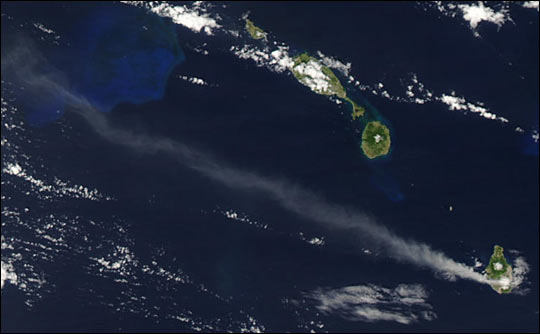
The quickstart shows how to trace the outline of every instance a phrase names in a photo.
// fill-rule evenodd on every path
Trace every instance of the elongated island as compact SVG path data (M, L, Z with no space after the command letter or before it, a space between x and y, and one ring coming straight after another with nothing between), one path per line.
M250 20L246 18L245 21L245 27L248 32L253 39L263 39L265 38L267 34L262 29L258 27Z
M306 86L312 91L317 94L329 96L335 96L340 100L351 105L351 115L352 121L364 127L362 134L361 148L365 156L370 159L374 159L388 154L391 146L391 137L389 128L379 120L366 117L366 108L353 101L347 94L345 89L340 81L333 71L322 63L318 58L312 56L307 53L302 53L294 58L292 65L289 68L296 79L302 84ZM245 17L245 28L249 34L253 39L265 39L268 34L258 27L249 19Z
M508 263L505 258L503 252L504 250L501 246L495 245L493 254L490 259L489 263L486 268L486 272L487 276L490 281L490 285L497 293L501 294L506 293L510 293L512 289L511 285L512 279L512 267Z
M299 82L308 87L314 92L318 94L330 96L335 96L351 105L351 116L353 121L364 117L366 113L366 109L358 104L348 97L344 88L340 81L334 73L329 67L323 65L318 59L307 54L303 53L294 59L294 64L291 70L294 76ZM362 135L362 142L361 147L364 153L370 160L388 154L391 143L390 130L384 124L379 121L369 121L365 123Z

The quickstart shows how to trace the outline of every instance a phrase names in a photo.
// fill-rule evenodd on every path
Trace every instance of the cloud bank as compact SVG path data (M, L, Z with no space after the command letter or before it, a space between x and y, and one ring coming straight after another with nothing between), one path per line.
M429 295L422 285L414 284L400 284L396 288L391 289L371 284L369 285L360 285L352 286L336 289L319 289L311 293L307 294L308 298L313 300L316 304L316 308L325 315L335 315L351 321L377 322L378 321L392 321L404 324L408 324L422 320L429 321L436 319L437 315L432 311L432 307L427 301Z

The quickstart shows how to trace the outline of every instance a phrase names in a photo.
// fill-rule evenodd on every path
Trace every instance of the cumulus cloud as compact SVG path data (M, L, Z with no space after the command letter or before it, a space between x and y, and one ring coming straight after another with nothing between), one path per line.
M524 8L537 9L535 10L539 11L539 7L540 1L524 1L522 5Z
M213 35L215 29L221 28L221 25L217 23L216 18L211 17L198 2L191 6L183 5L175 5L164 2L159 2L153 1L149 2L141 1L122 1L122 3L142 7L162 17L171 18L174 23L184 26L195 32L200 32L202 31L208 35Z
M252 60L260 67L265 67L270 70L277 73L281 73L292 68L294 62L288 51L290 47L283 45L281 45L270 51L268 48L263 50L250 45L245 45L241 47L237 46L231 46L230 51L241 59L248 59Z
M196 77L191 77L182 75L178 75L178 79L179 78L186 81L196 85L206 86L210 85L204 79Z
M479 114L481 116L488 119L497 120L504 123L509 123L508 119L501 117L489 112L487 108L486 108L480 103L475 104L467 101L462 97L456 96L456 94L453 90L450 95L446 94L443 94L436 99L445 104L449 106L449 110L464 110Z
M531 136L534 142L537 143L539 142L540 136L538 130L534 129Z
M444 15L449 17L456 18L460 17L468 24L471 30L476 37L481 37L477 29L480 24L484 22L497 25L499 28L508 22L513 22L510 13L509 7L510 3L498 3L486 1L469 2L465 3L457 4L453 2L441 1L435 1L422 3L423 6L434 8Z
M308 189L287 180L263 176L253 172L234 167L188 144L167 138L148 135L111 124L106 114L97 110L85 98L72 92L65 83L55 81L59 74L36 49L31 49L31 44L26 44L21 40L17 48L27 48L22 51L13 48L14 54L2 56L2 73L9 73L18 84L25 86L25 92L30 95L34 91L44 94L52 94L64 96L69 107L67 111L78 114L94 129L96 133L112 143L133 149L142 154L165 154L175 159L178 164L202 174L215 181L234 190L260 194L274 201L284 209L295 214L304 219L320 225L330 230L346 231L359 239L373 242L381 246L388 256L398 261L429 269L450 280L458 278L466 279L487 284L491 283L486 277L465 264L454 261L441 252L433 249L428 244L400 237L373 218L356 209L330 202ZM33 54L31 65L25 58L15 57L21 54ZM43 72L42 68L48 68L48 72Z
M35 27L44 32L45 33L55 35L56 33L51 29L46 28L43 24L39 23L34 23L34 27Z
M28 182L31 188L39 193L41 198L49 198L52 194L56 197L78 198L92 200L92 201L113 200L113 198L102 194L96 189L90 189L82 185L77 185L67 181L63 181L56 177L54 177L53 183L46 182L31 175L17 163L6 162L5 167L1 170L4 174L18 177L27 182Z
M529 289L522 284L525 283L527 275L530 270L530 268L524 257L520 256L513 261L512 280L509 284L512 289L512 292L519 295L523 295L528 293Z
M321 288L307 294L307 297L315 302L315 307L325 315L335 315L351 321L375 322L382 321L391 321L403 324L408 324L424 320L429 321L438 317L432 310L432 306L427 301L429 294L423 286L416 284L400 284L396 288L392 289L370 284L368 285L358 285L335 289L325 289Z
M329 91L329 83L330 79L322 70L322 66L320 63L313 60L308 61L310 62L305 63L301 63L294 67L294 71L304 76L300 81L303 84L309 87L313 91L317 93L325 93Z
M489 22L495 24L499 27L503 25L507 21L511 20L507 9L503 8L497 11L489 7L485 6L482 1L479 1L475 4L461 4L457 7L462 11L463 15L463 19L469 22L471 28L476 29L479 23L484 21Z
M11 283L17 285L17 275L14 270L13 266L9 263L4 263L2 260L1 265L1 288L3 288L6 282Z
M346 64L335 58L330 57L325 55L320 51L316 51L323 64L328 67L331 68L335 69L339 71L345 76L349 76L352 64L350 62Z

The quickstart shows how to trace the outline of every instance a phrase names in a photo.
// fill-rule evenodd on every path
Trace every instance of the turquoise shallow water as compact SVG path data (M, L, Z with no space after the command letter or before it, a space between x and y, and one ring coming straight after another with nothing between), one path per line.
M17 270L24 274L23 264L31 265L48 280L31 309L24 304L32 296L10 283L2 292L2 331L170 331L192 331L198 327L237 332L250 326L246 313L271 332L302 331L358 332L531 331L538 331L538 156L523 154L523 144L538 149L538 144L523 142L513 129L489 120L448 110L440 104L401 104L359 91L392 126L394 145L391 157L370 163L360 152L353 128L336 104L312 93L290 77L268 71L231 54L222 34L209 38L180 27L174 28L184 59L166 75L179 59L167 29L141 12L120 4L32 5L33 10L16 3L3 4L2 9L25 22L41 21L55 27L62 38L81 44L41 49L79 92L106 111L105 116L115 126L192 145L237 168L287 180L311 190L330 201L368 214L402 237L425 242L455 260L473 266L475 257L487 264L495 243L520 252L531 265L526 295L498 296L490 287L464 280L451 282L436 276L431 270L396 261L384 255L384 250L351 233L325 228L287 211L263 194L226 187L182 166L175 158L164 155L147 155L104 140L76 114L55 115L47 113L64 102L40 95L46 109L17 94L13 104L46 124L37 128L25 124L23 133L3 131L18 148L2 147L3 164L24 153L17 161L31 176L52 183L55 177L98 189L116 200L99 202L67 197L42 198L23 178L2 174L2 204L10 214L3 216L2 236L25 241L15 245L23 260ZM412 71L430 87L451 88L487 104L497 113L533 126L538 118L529 111L538 101L530 98L512 99L512 108L506 108L508 96L518 96L528 87L536 87L538 52L511 60L527 71L527 80L516 80L485 41L507 38L505 29L516 29L514 36L537 35L537 26L520 24L528 21L515 14L517 24L487 32L483 41L474 40L468 28L428 15L411 4L331 3L308 6L294 2L287 8L267 3L234 3L220 14L234 22L249 9L252 19L290 45L292 49L322 51L352 63L355 76L368 83L396 84ZM338 312L322 315L304 295L322 287L331 289L372 284L391 289L401 284L420 284L428 293L426 300L438 318L405 324L391 321L351 321ZM138 262L123 264L120 271L99 271L94 258L115 262L126 246ZM48 233L66 240L66 247L41 240L37 231L50 223L70 228L66 234L57 226ZM158 30L156 43L147 40L142 26L152 25ZM204 78L210 86L201 86L176 78L180 75ZM232 210L249 218L249 223L228 218L219 210ZM299 237L300 231L306 238L325 237L325 245L317 248ZM377 305L382 311L403 312L388 305ZM195 51L205 43L208 55ZM129 62L120 56L129 49ZM507 252L507 259L514 260L518 255ZM294 22L282 19L294 13ZM2 28L2 42L8 30Z
M147 15L142 11L130 6L112 6L105 4L95 3L88 5L79 20L68 23L62 27L68 31L61 44L49 50L42 48L38 51L43 52L51 67L59 70L71 92L85 99L94 107L101 111L108 112L120 103L125 102L139 104L163 98L168 78L174 67L183 61L185 57L179 43L174 25L155 15ZM62 115L66 106L66 97L61 94L51 91L43 94L41 89L29 89L27 98L29 99L26 109L29 121L35 125L44 125L57 119Z
M126 6L111 7L104 4L103 8L97 9L80 25L88 30L79 32L79 40L75 42L77 50L71 50L69 54L75 57L75 62L73 70L76 89L91 102L91 104L104 111L109 111L119 103L124 102L139 104L163 97L168 78L173 68L185 58L179 44L174 26L170 23L155 15L148 15L138 9Z

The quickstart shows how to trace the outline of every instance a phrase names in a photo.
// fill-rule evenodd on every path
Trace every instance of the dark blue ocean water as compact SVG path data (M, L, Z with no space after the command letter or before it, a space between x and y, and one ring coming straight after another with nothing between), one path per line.
M200 38L177 26L178 43L186 59L174 68L167 81L162 99L141 104L121 103L106 115L113 124L149 134L178 140L209 152L236 167L290 180L326 197L330 201L366 212L401 236L426 242L455 260L472 265L472 256L487 264L494 243L520 251L530 265L529 294L499 296L487 286L461 280L452 283L434 276L432 272L386 258L361 255L362 241L315 225L284 210L266 196L226 188L184 167L168 156L140 154L102 139L75 114L64 114L61 121L70 124L75 132L68 145L55 122L39 128L47 144L28 148L27 154L43 159L57 175L98 189L119 199L113 203L81 204L76 212L101 217L118 216L130 224L135 252L142 258L149 257L153 247L161 247L175 265L222 296L233 296L239 308L247 310L271 331L296 331L295 316L283 306L282 299L324 286L337 288L350 285L373 283L391 287L406 282L425 284L438 319L406 325L387 322L350 322L337 317L325 317L326 330L351 332L512 331L538 331L538 155L526 154L524 141L508 126L471 115L449 111L440 104L400 104L375 96L362 94L392 126L394 147L390 158L370 162L361 153L348 120L339 114L340 108L324 97L313 94L289 76L274 73L234 56L217 42L206 57L188 48ZM236 18L249 9L251 19L297 50L321 51L353 64L352 75L369 85L382 81L390 88L412 72L434 91L455 89L472 100L484 101L495 112L519 124L538 125L538 15L527 11L513 13L517 25L508 24L499 29L481 26L482 39L475 38L468 27L451 20L430 15L412 3L230 3L224 13ZM111 313L106 306L84 302L93 297L78 290L89 278L81 267L82 256L74 256L57 267L56 290L30 310L20 305L23 298L12 286L2 291L2 331L106 331L185 330L175 322L150 320L138 315ZM252 218L272 226L274 233L226 222L224 217L201 213L217 206L243 211ZM318 249L289 236L302 230L327 237L327 245ZM177 300L212 315L214 305L186 294ZM177 74L198 76L220 87L200 87L175 78ZM39 14L26 12L31 5L24 5L25 15L38 15L52 23L66 19L52 11ZM95 284L103 291L115 290L114 282L104 281ZM11 16L21 12L21 7L10 3ZM75 208L60 206L56 209L67 213Z

